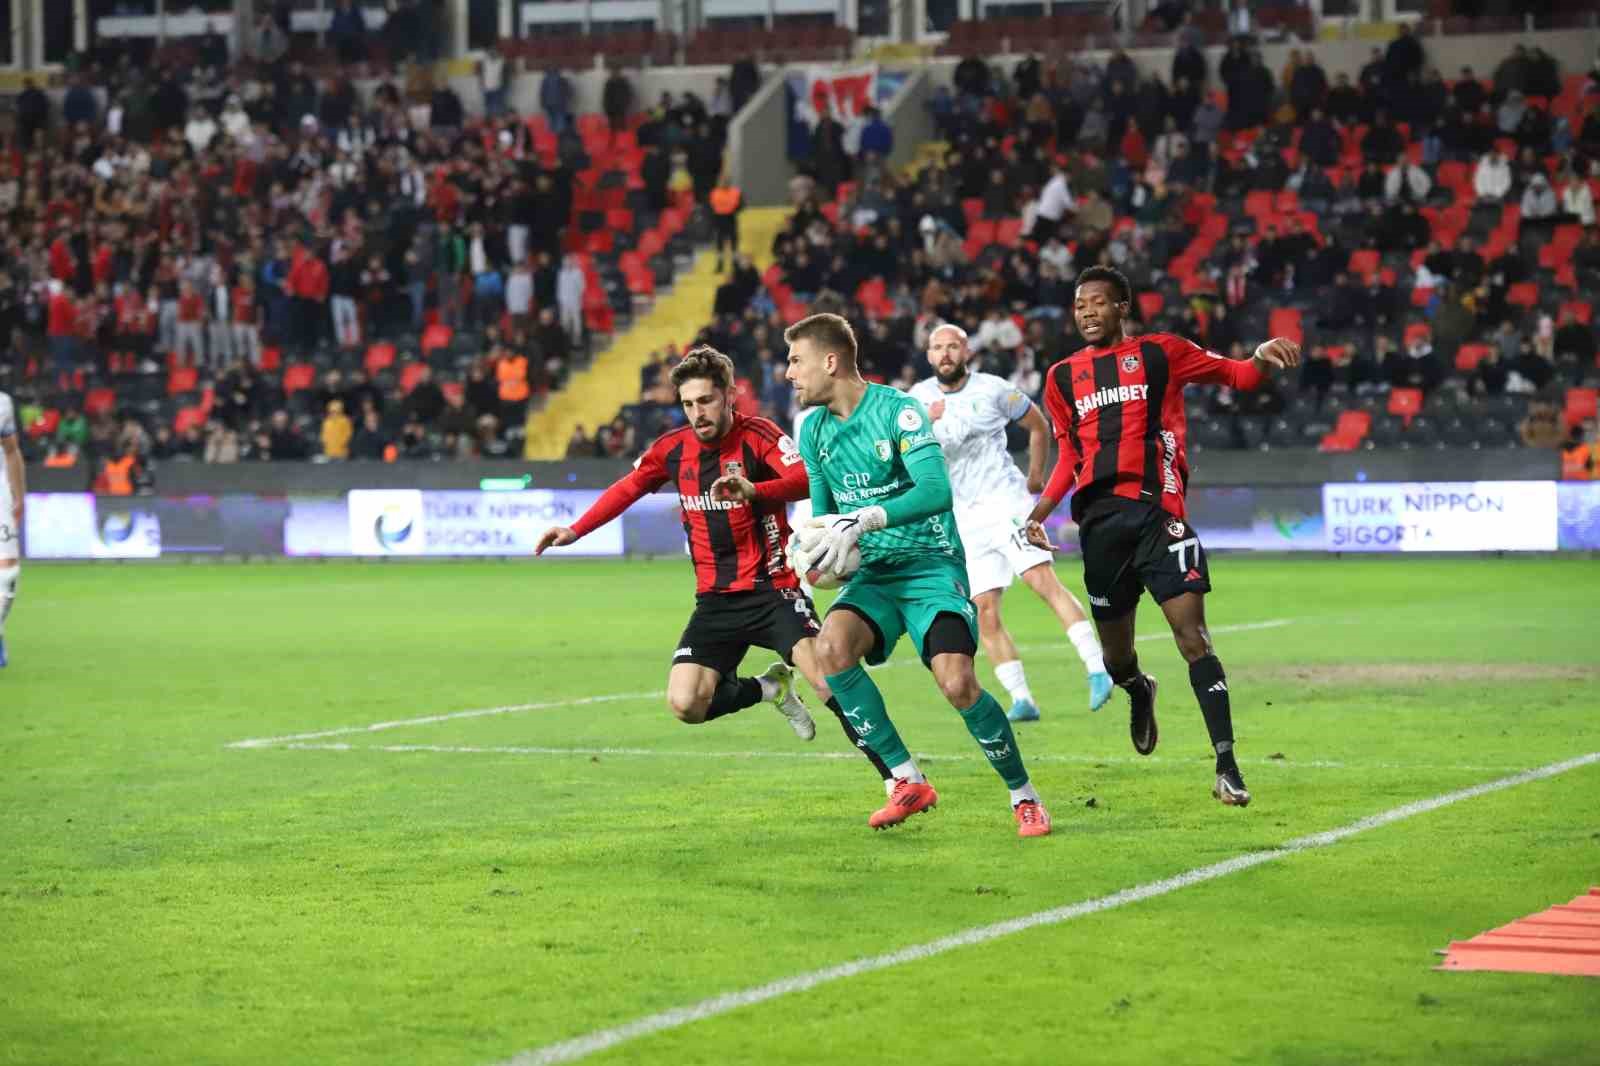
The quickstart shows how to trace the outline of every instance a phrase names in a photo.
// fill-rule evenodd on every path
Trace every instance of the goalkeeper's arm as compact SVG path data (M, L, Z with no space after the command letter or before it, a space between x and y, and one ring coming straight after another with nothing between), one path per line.
M862 508L845 516L823 516L853 520L856 527L854 536L891 527L910 524L951 509L953 497L947 469L942 450L936 447L924 447L907 454L904 463L913 485L910 490L883 504Z

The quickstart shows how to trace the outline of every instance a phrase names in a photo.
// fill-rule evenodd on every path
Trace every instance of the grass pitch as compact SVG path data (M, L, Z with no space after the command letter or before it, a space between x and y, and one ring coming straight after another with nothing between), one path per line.
M27 568L8 637L13 662L0 687L0 1063L486 1063L714 996L1146 883L1600 747L1600 566L1587 559L1276 560L1217 556L1209 614L1233 693L1240 759L1256 801L1243 812L1215 804L1203 724L1160 618L1146 600L1140 659L1163 683L1160 751L1145 760L1130 750L1123 697L1090 716L1080 667L1041 604L1019 586L1006 609L1046 719L1018 736L1056 825L1050 839L1018 841L998 782L905 644L878 678L901 730L942 792L939 809L885 835L865 828L882 788L820 708L818 741L803 746L765 705L698 728L676 723L657 694L691 600L686 562ZM1433 971L1438 947L1574 896L1600 879L1600 764L1462 803L1161 897L856 977L618 1045L590 1062L805 1063L904 1058L917 1063L1595 1063L1600 981ZM229 744L523 704L534 707L240 748Z

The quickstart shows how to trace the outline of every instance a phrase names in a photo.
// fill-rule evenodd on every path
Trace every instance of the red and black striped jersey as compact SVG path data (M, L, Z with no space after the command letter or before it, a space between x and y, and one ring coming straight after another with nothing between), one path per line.
M1059 448L1058 463L1043 494L1058 502L1072 489L1072 515L1079 520L1090 503L1107 496L1147 501L1178 518L1186 517L1185 495L1188 477L1183 387L1191 382L1220 384L1247 391L1255 389L1265 378L1252 361L1227 359L1171 334L1150 334L1124 340L1110 347L1086 347L1054 364L1045 375L1044 405L1051 418Z
M784 548L790 533L785 503L808 497L808 475L793 440L769 419L736 415L728 432L718 441L702 443L690 426L660 436L637 462L634 471L613 485L571 528L581 536L617 516L637 499L670 483L678 493L683 525L696 571L697 594L741 592L773 588L796 588L800 582L785 561ZM726 475L740 475L756 485L757 498L754 502L714 500L711 495L712 483Z

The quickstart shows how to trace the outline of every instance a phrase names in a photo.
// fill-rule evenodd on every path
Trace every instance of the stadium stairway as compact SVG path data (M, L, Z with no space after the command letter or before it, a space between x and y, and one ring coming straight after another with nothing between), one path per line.
M670 344L687 345L708 319L717 288L726 276L715 272L715 254L702 248L692 269L678 277L669 293L659 297L643 315L584 371L574 375L565 388L551 397L542 411L529 421L524 448L525 460L554 460L563 458L574 427L581 424L590 433L615 418L621 404L636 399L640 371L655 353ZM771 247L789 212L785 207L747 209L740 213L740 247L750 252L759 272L771 262Z

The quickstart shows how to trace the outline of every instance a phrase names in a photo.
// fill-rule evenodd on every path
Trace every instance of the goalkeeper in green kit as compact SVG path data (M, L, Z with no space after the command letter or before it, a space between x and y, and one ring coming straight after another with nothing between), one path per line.
M969 600L964 555L955 520L945 459L920 401L898 390L864 381L858 372L856 339L848 322L835 314L816 314L793 324L784 334L789 346L787 376L802 407L824 407L804 421L798 447L808 469L813 518L794 533L789 548L795 570L846 576L854 549L861 560L826 616L815 646L818 664L863 742L890 767L896 780L888 803L870 816L869 826L883 830L936 805L938 796L915 763L889 717L881 693L860 663L884 663L903 634L908 634L941 689L1008 788L1020 836L1043 836L1050 831L1050 818L1029 780L1008 719L998 702L978 684L973 660L977 645L976 611Z

